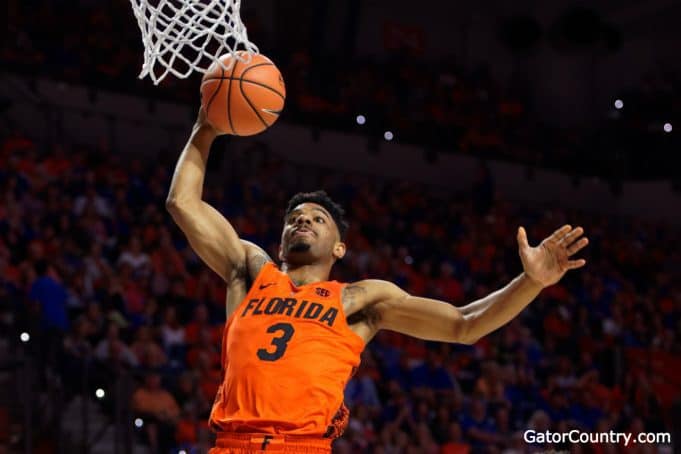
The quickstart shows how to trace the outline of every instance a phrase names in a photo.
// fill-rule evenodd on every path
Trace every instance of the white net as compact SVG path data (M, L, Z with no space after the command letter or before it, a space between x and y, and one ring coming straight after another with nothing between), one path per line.
M141 32L144 46L144 62L139 78L149 75L156 85L170 73L179 78L186 78L194 71L205 73L206 69L222 55L231 53L230 63L236 60L249 61L251 55L258 52L257 47L248 40L246 28L240 19L240 0L130 0ZM229 69L221 61L220 63L225 69ZM243 53L236 52L244 49Z

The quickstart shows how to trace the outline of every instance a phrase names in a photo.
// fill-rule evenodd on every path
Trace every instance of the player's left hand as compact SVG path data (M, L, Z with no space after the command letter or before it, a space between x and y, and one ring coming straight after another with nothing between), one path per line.
M583 259L572 260L568 259L588 244L588 239L582 236L584 232L582 227L573 228L569 225L565 225L546 238L537 247L530 247L524 227L519 227L517 235L520 256L525 274L537 283L545 287L552 285L559 281L568 270L582 267L587 262Z

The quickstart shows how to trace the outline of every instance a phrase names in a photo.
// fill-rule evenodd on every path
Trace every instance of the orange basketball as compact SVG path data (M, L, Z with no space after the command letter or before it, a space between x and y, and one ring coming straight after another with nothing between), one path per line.
M231 67L232 58L229 54L219 58L230 69L225 70L216 61L204 74L201 85L201 100L209 122L218 129L232 135L247 136L262 132L276 121L283 108L285 99L285 86L280 72L270 59L262 55L253 55L249 63L245 63L236 59Z

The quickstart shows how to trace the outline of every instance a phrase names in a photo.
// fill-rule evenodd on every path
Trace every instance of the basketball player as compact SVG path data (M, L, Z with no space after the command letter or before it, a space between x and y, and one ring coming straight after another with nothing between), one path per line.
M195 251L207 265L224 279L228 288L226 305L227 317L222 346L223 378L210 415L210 425L217 433L217 442L210 454L281 451L294 452L330 452L331 441L341 435L348 421L348 411L343 402L344 387L359 363L362 350L379 330L386 329L427 340L468 344L506 324L534 299L543 288L557 282L568 270L582 267L586 260L569 258L588 244L581 227L563 226L536 247L529 246L525 231L521 226L516 236L524 272L498 291L462 307L409 294L390 281L366 280L349 284L328 280L332 266L347 253L343 237L348 226L342 209L322 191L295 194L286 210L279 252L281 267L276 266L266 252L255 244L242 240L232 226L219 212L202 200L202 188L210 146L219 132L206 122L202 111L176 166L166 205Z

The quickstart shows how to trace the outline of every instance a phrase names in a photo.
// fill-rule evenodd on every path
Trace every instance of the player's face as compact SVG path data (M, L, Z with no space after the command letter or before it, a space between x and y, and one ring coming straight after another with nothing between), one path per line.
M281 241L280 254L280 259L288 263L303 265L325 258L334 259L341 258L345 253L345 246L340 240L339 230L330 214L320 205L313 203L303 203L294 208L285 220Z

